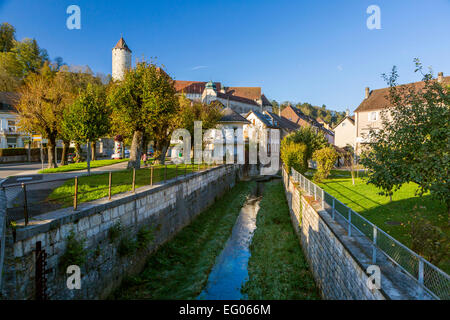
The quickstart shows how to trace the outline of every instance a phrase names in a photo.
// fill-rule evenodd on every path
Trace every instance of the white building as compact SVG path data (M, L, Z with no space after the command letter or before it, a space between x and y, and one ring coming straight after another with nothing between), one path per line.
M132 51L129 48L125 42L122 36L114 48L112 50L112 76L113 80L122 80L126 71L131 68Z
M18 119L18 115L16 110L14 106L16 104L19 97L18 94L10 92L0 92L0 148L13 148L24 147L23 139L28 136L18 131L17 125Z
M349 145L355 148L356 144L356 139L355 116L349 116L349 114L347 111L347 115L336 125L334 129L335 139L335 145L338 147L343 148Z

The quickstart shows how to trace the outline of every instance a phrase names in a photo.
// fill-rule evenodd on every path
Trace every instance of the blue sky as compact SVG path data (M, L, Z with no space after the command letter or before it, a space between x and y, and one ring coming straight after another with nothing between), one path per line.
M9 22L17 28L17 39L28 37L37 39L39 44L48 50L50 57L62 56L66 63L77 65L89 65L94 72L111 73L111 50L122 34L133 52L133 59L156 57L159 64L163 64L171 75L177 80L219 81L228 86L261 86L267 97L281 101L308 102L341 111L347 108L354 110L362 100L365 86L375 89L386 86L380 75L397 65L401 83L416 81L420 78L414 71L413 59L418 56L426 66L432 66L435 73L443 71L445 76L450 74L450 0L432 0L424 1L408 0L282 1L249 0L245 1L175 1L51 0L0 0L0 22ZM71 3L81 7L81 30L67 30L66 25L66 9ZM366 25L368 5L377 4L381 10L381 30L369 30Z

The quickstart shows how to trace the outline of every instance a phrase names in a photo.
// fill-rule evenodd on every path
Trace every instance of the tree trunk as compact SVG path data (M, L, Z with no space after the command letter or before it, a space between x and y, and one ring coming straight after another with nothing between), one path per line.
M389 194L390 202L392 202L392 194Z
M91 147L90 145L91 149L91 159L92 161L96 160L96 143L95 141L90 143Z
M142 148L143 132L138 130L136 132L135 130L133 137L130 152L130 158L128 163L127 168L134 168L139 169L140 167L141 152Z
M90 152L91 149L89 148L91 147L89 142L88 141L86 145L87 151L87 172L89 176L90 174L90 163L91 159Z
M47 145L48 157L48 168L57 168L56 160L55 155L56 138L54 137L50 137L49 136Z
M81 154L81 148L80 143L76 142L75 145L75 156L77 160L74 162L78 163L82 161Z
M67 159L68 154L68 150L70 143L69 141L63 141L63 145L61 159L61 165L66 165L68 164Z
M164 164L167 151L168 148L170 144L170 141L156 141L155 148L156 146L155 158L160 164Z

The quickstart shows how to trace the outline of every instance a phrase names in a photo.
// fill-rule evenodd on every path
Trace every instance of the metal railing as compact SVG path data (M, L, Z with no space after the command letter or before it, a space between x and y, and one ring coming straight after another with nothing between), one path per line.
M355 232L369 239L372 244L372 263L376 264L377 258L377 252L383 254L404 272L415 280L419 289L418 295L420 299L424 297L425 291L435 299L450 299L450 276L440 269L398 241L381 229L337 199L326 192L303 175L291 167L291 176L298 185L318 202L319 202L324 210L329 213L333 220L340 222L344 221L344 225L347 229L348 236L352 236Z
M186 176L192 173L207 170L218 165L201 163L203 164L187 164L151 165L138 169L130 169L98 173L93 173L89 176L84 174L57 179L5 184L0 188L6 197L6 210L8 222L23 220L24 226L28 225L32 217L63 208L71 207L76 211L81 203L107 197L109 201L113 195L126 192L134 193L137 188L159 184L175 178Z

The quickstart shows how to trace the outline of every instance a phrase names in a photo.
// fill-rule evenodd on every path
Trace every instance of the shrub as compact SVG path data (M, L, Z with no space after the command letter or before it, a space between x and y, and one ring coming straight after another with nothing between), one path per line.
M324 147L314 152L313 156L313 160L317 162L317 171L314 176L315 181L321 181L322 179L326 179L329 175L338 157L337 152L331 147Z
M120 257L128 256L135 252L138 246L137 243L137 241L133 239L129 236L126 236L121 239L121 240L118 247L118 253Z
M308 169L307 165L305 166L306 160L305 162L306 156L306 152L307 146L302 143L296 143L289 140L283 139L280 150L280 155L283 162L287 168L288 172L293 168L300 173L305 173Z
M434 225L420 213L415 213L412 218L410 223L410 233L412 240L412 250L413 250L421 255L433 264L438 265L443 260L447 259L450 251L450 243L448 238L444 232L438 227Z
M65 272L68 266L73 265L81 266L85 263L86 259L86 252L84 249L84 239L76 239L75 234L73 230L71 230L66 240L67 242L66 246L66 250L62 256L60 257L59 264L61 271Z
M154 228L144 226L138 231L137 236L137 248L140 249L146 247L154 238Z
M7 148L3 149L0 149L0 157L9 156L14 156L27 155L27 149L23 148Z
M119 221L110 228L108 232L108 237L111 243L118 239L122 230L122 227L120 221Z

